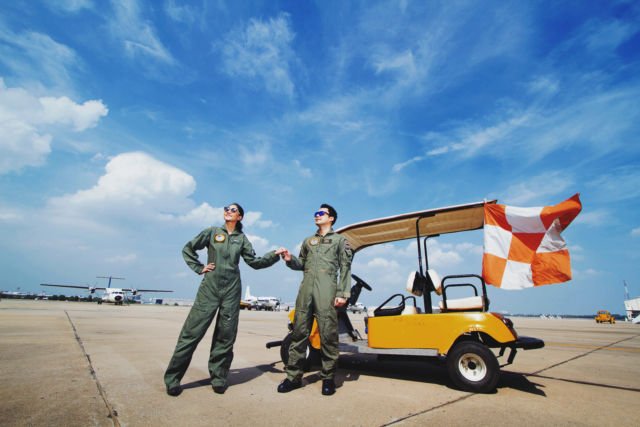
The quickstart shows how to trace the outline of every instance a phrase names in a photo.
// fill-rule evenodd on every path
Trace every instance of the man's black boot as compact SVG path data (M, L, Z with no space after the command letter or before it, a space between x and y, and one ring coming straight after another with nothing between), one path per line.
M213 390L216 394L224 394L227 389L227 386L225 385L223 386L212 386Z
M166 392L167 392L168 395L175 397L181 394L182 393L182 389L181 386L174 386L176 387L167 388Z
M294 390L301 387L302 385L301 381L300 379L291 381L292 380L286 379L280 383L277 389L278 393L286 393Z
M324 379L322 383L322 394L325 395L333 395L335 392L336 387L333 379Z

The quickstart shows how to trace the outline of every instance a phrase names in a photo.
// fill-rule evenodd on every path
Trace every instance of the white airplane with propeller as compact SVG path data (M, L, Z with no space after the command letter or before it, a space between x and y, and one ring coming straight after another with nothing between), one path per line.
M109 279L108 286L106 287L101 287L86 285L71 285L49 284L46 283L40 284L41 286L56 287L82 289L86 289L92 294L94 294L96 290L104 291L103 296L98 301L99 305L103 302L112 303L116 305L121 305L127 301L127 293L131 293L135 297L138 293L147 292L157 293L162 292L174 292L171 290L145 289L127 288L111 288L111 280L114 279L124 280L124 278L109 276L99 276L96 278L104 278Z

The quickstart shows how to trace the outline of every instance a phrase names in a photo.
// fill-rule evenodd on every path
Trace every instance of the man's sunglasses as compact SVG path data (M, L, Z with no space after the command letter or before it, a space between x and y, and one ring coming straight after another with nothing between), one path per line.
M314 213L314 217L320 217L325 215L329 215L329 213L325 211L318 211Z
M226 212L230 212L234 213L238 212L238 209L235 207L224 207L224 211Z

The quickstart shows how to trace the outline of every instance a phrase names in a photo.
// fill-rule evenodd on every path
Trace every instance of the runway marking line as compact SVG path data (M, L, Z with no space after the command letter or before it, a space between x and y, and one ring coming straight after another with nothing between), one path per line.
M383 427L390 426L401 422L414 417L425 414L434 410L436 410L444 407L467 399L475 395L470 393L463 396L445 403L429 408L419 412L409 414L401 418L398 418L388 423L380 425Z
M107 417L111 419L115 427L120 427L117 411L112 407L100 382L93 367L91 359L84 346L82 340L79 335L75 326L66 309L64 312L67 317L73 331L75 338L88 362L89 371L96 384L98 390L109 413L108 413Z
M633 336L619 340L603 346L596 347L589 351L582 354L577 355L564 361L556 363L552 365L534 372L529 375L536 375L540 373L553 368L569 362L573 361L591 354L597 351L606 349L611 348L617 344L636 338L640 336L639 334Z
M549 346L553 346L571 348L591 349L596 350L619 351L623 351L635 353L640 353L640 348L625 347L601 346L592 345L584 344L575 344L569 343L553 342L545 341L545 347Z

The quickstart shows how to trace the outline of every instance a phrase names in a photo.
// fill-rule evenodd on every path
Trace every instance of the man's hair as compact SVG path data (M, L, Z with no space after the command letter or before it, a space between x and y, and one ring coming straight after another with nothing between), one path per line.
M337 221L338 215L336 210L330 205L325 203L320 206L320 208L324 208L328 209L329 213L329 216L333 217L334 219L332 222L332 226Z

